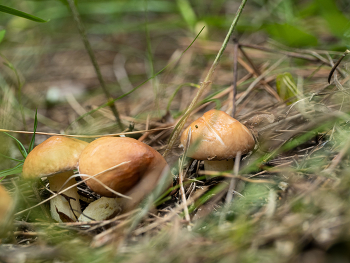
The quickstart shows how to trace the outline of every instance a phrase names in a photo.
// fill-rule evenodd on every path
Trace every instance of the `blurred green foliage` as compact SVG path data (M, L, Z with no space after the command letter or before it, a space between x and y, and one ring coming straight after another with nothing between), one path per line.
M107 0L102 1L80 0L77 4L79 11L90 34L106 35L111 34L115 35L125 32L144 32L145 12L149 13L148 20L148 27L151 33L170 32L181 27L185 29L190 29L190 33L195 33L197 23L205 23L209 32L209 38L215 40L219 33L226 31L240 1L215 1L179 0L175 2L160 0L145 1ZM243 16L238 25L237 29L240 34L256 32L265 32L272 39L292 47L317 46L323 46L330 43L335 46L344 46L349 39L347 32L350 27L349 21L350 5L348 1L320 0L299 1L287 0L282 1L276 0L254 0L247 4ZM10 0L5 3L17 9L26 10L36 16L51 20L47 23L40 26L40 34L60 36L75 33L75 29L72 25L70 12L63 2L65 1L51 0L21 1ZM35 23L6 15L1 15L0 24L5 29L15 28L25 30L31 30L39 26Z
M293 100L288 101L288 105L295 101L299 92L298 91L297 86L293 77L290 73L286 72L285 73L279 74L276 78L276 86L278 95L284 100L287 100L294 97L296 98L292 101Z

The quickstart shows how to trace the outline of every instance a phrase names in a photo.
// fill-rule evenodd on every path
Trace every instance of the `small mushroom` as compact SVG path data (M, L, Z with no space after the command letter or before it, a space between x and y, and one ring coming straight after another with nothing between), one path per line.
M81 154L79 162L79 169L82 179L86 179L90 176L95 176L86 181L90 189L96 193L106 197L116 197L116 195L104 186L106 186L114 191L129 197L131 199L121 198L121 205L124 211L131 209L140 203L144 197L150 193L156 186L159 180L163 170L167 165L165 159L155 150L151 147L137 140L126 137L102 137L90 143ZM93 216L88 215L85 209L84 213L93 219Z
M196 120L185 129L181 136L181 143L180 147L185 147L187 143L187 138L190 138L190 142L188 143L187 156L197 160L204 160L204 164L205 170L222 171L231 170L233 167L233 158L235 158L238 152L245 154L252 150L255 145L255 141L249 130L242 124L238 121L222 111L213 109L207 112L201 117ZM190 127L191 129L191 135L188 134Z
M76 182L74 178L70 179L68 183L61 189L62 185L74 174L73 170L77 169L79 157L82 151L89 143L77 139L69 138L62 136L52 136L34 148L28 155L23 166L23 177L29 179L47 176L48 178L51 191L57 192L65 189L75 184ZM51 214L52 218L58 222L62 222L59 212L64 214L74 221L79 217L81 210L79 200L79 196L77 190L77 186L63 192L64 196L60 195L50 200Z

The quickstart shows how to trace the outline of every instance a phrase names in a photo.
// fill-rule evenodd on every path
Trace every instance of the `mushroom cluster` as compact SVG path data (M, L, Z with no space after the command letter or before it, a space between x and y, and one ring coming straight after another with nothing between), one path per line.
M155 188L163 170L167 165L165 159L151 147L134 139L125 137L104 137L89 143L83 141L62 136L53 136L37 146L28 154L23 166L23 177L31 179L41 177L48 177L50 190L56 193L64 190L64 192L50 200L51 215L54 220L61 222L68 217L72 221L80 221L103 220L113 216L122 209L126 211L134 207ZM103 197L91 203L82 214L74 174L75 169L78 169L81 177L90 189ZM120 200L116 199L116 195L127 197Z
M233 160L236 156L238 152L245 154L252 150L255 145L255 141L250 131L242 124L238 121L222 111L213 109L205 113L186 128L181 137L181 143L180 147L184 147L188 146L187 152L187 156L197 160L204 160L204 166L205 170L222 171L231 170L233 167ZM188 134L190 130L192 134Z

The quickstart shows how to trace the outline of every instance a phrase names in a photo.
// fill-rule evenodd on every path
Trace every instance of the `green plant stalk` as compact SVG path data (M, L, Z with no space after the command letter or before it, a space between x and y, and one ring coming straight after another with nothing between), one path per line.
M233 32L241 14L245 5L248 0L242 0L241 4L232 23L224 41L206 77L202 83L195 97L192 101L190 105L184 115L181 119L178 124L175 128L170 137L169 142L165 151L163 155L165 157L169 154L183 127L191 113L195 108L197 104L200 97L204 91L211 83L212 76L226 47Z
M106 86L103 78L98 64L95 56L89 41L86 34L86 31L82 22L81 22L79 14L74 2L74 0L67 0L68 3L73 15L75 21L79 32L85 47L88 53L96 73L101 86L104 93L108 101L108 104L112 111L116 119L117 124L122 131L123 129L123 125L120 119L120 118L116 105L114 104L114 100L110 93L109 92Z
M0 12L7 13L16 16L20 17L37 22L44 23L49 21L47 20L45 20L35 16L29 14L9 7L8 6L0 5Z

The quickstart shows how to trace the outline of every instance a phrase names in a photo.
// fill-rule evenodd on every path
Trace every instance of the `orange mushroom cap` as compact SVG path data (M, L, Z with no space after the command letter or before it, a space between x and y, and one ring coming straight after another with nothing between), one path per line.
M128 162L111 170L98 175L94 177L107 186L117 192L123 194L130 192L140 181L144 181L144 188L140 188L139 191L144 191L144 195L153 190L163 170L167 165L165 159L155 150L151 147L141 142L131 138L125 137L103 137L92 142L85 148L80 157L79 164L79 173L92 176L124 162ZM114 197L115 195L94 179L86 180L86 183L94 192L107 197ZM87 178L82 175L83 180ZM146 181L142 179L147 179Z
M185 147L190 127L191 127L191 133L188 151L187 152L187 156L199 160L216 160L233 159L239 151L243 154L247 153L253 149L255 145L255 141L254 138L248 129L238 121L222 111L213 109L207 112L201 117L190 124L182 134L180 139L182 145L179 146Z
M82 151L88 144L88 143L77 139L60 136L52 136L34 148L28 155L24 163L23 168L23 178L33 178L45 176L65 171L73 170L77 168L78 164L79 157Z

